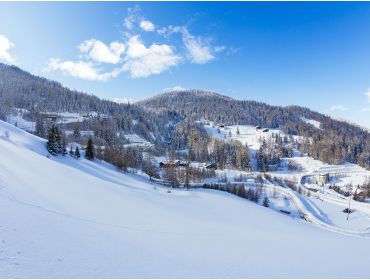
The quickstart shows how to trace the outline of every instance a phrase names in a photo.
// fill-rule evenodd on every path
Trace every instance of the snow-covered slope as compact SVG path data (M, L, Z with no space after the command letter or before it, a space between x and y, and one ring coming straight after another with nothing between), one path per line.
M263 131L264 128L257 130L255 126L247 125L230 125L225 127L221 127L213 122L207 122L204 126L214 139L215 138L229 140L236 140L240 142L245 145L247 144L249 149L255 151L259 149L260 145L260 139L263 138L268 139L272 137L272 134L278 134L283 137L288 135L278 129L274 129L268 128L267 131ZM300 139L303 137L297 136L291 136L295 139Z
M44 141L4 122L0 123L0 277L47 277L51 278L66 277L92 278L101 277L154 277L351 277L369 277L368 256L370 249L369 239L346 236L321 229L228 194L215 191L173 191L169 194L166 189L153 185L138 177L118 172L110 165L98 161L76 160L69 157L47 158ZM9 131L9 138L4 135Z

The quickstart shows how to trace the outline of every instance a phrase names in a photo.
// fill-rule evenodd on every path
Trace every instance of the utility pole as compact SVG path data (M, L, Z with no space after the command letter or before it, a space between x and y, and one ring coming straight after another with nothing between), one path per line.
M347 213L348 211L347 218L347 222L349 220L349 216L351 209L350 210L351 204L351 195L349 198L349 204L348 209Z
M349 205L347 211L348 209L347 213L348 211L347 218L347 222L349 219L349 215L351 211L350 206L351 208L351 197L352 197L350 194L349 199ZM348 188L348 189L350 192L351 195L352 193L352 187L351 184Z
M324 201L323 199L324 195L324 185L325 184L321 183L322 189L322 196L321 200Z

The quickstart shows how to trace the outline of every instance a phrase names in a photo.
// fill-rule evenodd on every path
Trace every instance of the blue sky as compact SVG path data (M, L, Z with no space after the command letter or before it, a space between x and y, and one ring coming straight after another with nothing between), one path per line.
M169 88L201 88L211 90L240 99L256 100L275 105L302 105L323 113L347 119L370 128L370 3L302 2L175 2L92 2L22 3L0 2L0 61L10 64L15 64L35 74L56 80L69 87L110 99L114 98L135 100L150 96Z

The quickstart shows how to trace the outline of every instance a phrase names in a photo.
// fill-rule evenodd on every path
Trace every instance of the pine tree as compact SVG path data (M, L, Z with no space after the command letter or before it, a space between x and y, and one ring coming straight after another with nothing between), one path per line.
M49 129L48 134L47 151L48 149L49 153L55 156L59 154L63 153L63 146L60 135L59 130L57 126L53 124L51 128Z
M93 160L95 156L94 153L94 147L93 142L91 138L90 137L87 143L85 154L85 158L89 160Z
M74 156L74 153L73 148L74 147L70 146L70 151L69 152L70 156Z
M269 199L266 195L263 201L263 206L265 207L269 207L269 202L270 204Z
M62 137L62 154L64 157L67 153L67 139L65 134L63 134Z
M59 129L58 126L54 125L55 137L55 146L57 153L58 154L62 154L63 152L63 146L61 134Z
M75 152L75 156L78 160L79 159L81 155L80 154L79 148L77 146Z
M47 149L50 154L55 156L57 153L55 147L55 134L54 125L49 129L48 134L48 136Z

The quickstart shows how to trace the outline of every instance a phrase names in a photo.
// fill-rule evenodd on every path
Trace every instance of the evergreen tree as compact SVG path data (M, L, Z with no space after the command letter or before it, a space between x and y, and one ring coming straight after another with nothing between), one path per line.
M93 142L91 138L90 137L87 143L85 154L85 158L89 160L93 160L95 156L94 153L94 147Z
M269 207L269 202L270 204L269 199L266 195L263 201L263 206L265 207Z
M49 129L48 134L47 149L49 153L55 156L57 153L55 146L56 139L55 138L55 132L54 125Z
M51 154L55 156L59 154L63 153L63 146L59 130L57 126L53 124L49 130L48 132L48 136L47 149L49 152Z
M74 156L74 153L73 148L74 147L70 146L70 151L69 152L70 156Z
M67 153L67 139L65 134L63 134L62 137L62 150L61 152L64 157Z
M77 146L75 152L75 156L78 160L79 159L81 155L80 154L79 148Z

